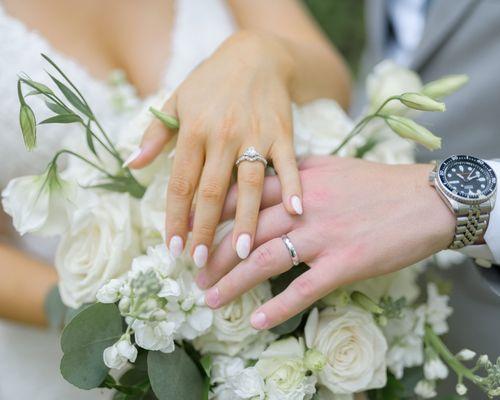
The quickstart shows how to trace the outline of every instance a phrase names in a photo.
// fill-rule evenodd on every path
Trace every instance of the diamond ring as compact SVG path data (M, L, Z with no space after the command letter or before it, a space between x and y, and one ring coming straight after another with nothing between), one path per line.
M300 261L296 250L293 244L290 239L287 235L283 235L281 238L285 245L289 253L292 260L293 266L296 266L300 264Z
M244 161L248 161L253 162L258 161L260 162L266 167L268 163L264 156L262 155L252 146L252 147L247 148L243 154L238 158L235 164L237 166L242 162Z

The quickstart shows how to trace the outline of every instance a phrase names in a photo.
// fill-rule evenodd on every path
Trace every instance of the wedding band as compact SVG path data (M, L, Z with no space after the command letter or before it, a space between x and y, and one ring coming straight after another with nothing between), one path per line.
M261 162L265 167L266 167L268 163L265 157L260 154L252 145L251 147L247 148L243 154L238 158L235 164L237 167L241 162L246 161L254 162L257 161Z
M289 253L293 263L293 266L296 266L300 264L300 261L296 250L293 244L290 239L287 235L283 235L281 238L285 245Z

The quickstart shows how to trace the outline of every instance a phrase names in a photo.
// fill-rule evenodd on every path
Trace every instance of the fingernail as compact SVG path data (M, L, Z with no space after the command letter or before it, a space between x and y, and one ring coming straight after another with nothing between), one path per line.
M236 250L237 254L240 259L243 259L247 258L250 252L251 240L251 236L246 233L242 233L244 234L240 234L237 240L236 246Z
M256 312L258 313L253 314L251 318L251 323L254 328L259 329L264 329L266 325L267 321L267 318L265 314L261 312Z
M208 249L206 245L197 245L195 249L193 256L193 259L197 267L200 268L204 267L207 261L208 257Z
M297 195L293 195L291 198L291 205L296 214L301 215L303 214L303 209L301 200Z
M141 155L142 149L140 148L138 148L134 150L125 161L122 166L122 167L126 167L139 157L140 153Z
M202 270L203 271L200 271L196 278L196 282L198 287L201 289L205 289L207 288L208 278L206 272Z
M179 236L176 235L171 238L169 245L169 249L171 253L171 255L175 258L179 257L182 253L183 249L183 239Z
M206 303L209 307L214 308L218 307L220 300L220 298L219 289L215 287L210 289L205 293L205 301Z

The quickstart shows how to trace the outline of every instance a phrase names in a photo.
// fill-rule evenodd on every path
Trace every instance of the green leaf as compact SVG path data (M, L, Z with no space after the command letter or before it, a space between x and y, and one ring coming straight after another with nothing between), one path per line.
M69 114L71 113L71 110L56 103L50 101L46 101L45 103L48 108L55 113L60 115Z
M128 193L135 198L141 199L144 194L145 188L129 177L123 177L115 176L110 179L95 185L87 186L87 188L102 189L122 193Z
M36 121L35 116L31 108L25 103L21 104L19 118L22 133L25 145L28 151L30 151L34 149L36 145Z
M108 374L109 368L103 363L103 350L117 341L122 336L122 320L116 305L96 303L86 308L73 318L63 331L61 341L62 350L64 354L60 366L63 377L69 382L82 389L90 389L98 387Z
M181 347L177 346L174 352L166 354L158 351L150 351L148 354L148 373L153 391L160 400L199 400L203 398L203 394L204 384L203 379L196 365Z
M176 130L179 129L179 122L176 118L165 113L152 107L149 108L149 109L151 113L163 123L167 128Z
M100 158L99 157L96 151L94 143L94 139L90 126L91 121L89 120L87 124L86 125L86 138L87 144L92 153L98 158Z
M305 310L303 311L284 322L278 325L271 329L271 333L272 332L281 336L282 335L286 335L293 332L299 327L302 322L303 315L309 310Z
M54 328L61 329L64 325L67 312L68 308L64 304L61 299L57 285L52 288L52 289L48 294L45 299L44 307L46 316L48 320L50 326Z
M54 75L48 74L55 83L66 99L78 110L90 118L93 118L93 114L84 102L67 86L62 82L53 76Z
M207 377L211 377L212 359L211 355L207 355L209 354L205 355L200 359L200 363Z
M38 93L43 94L54 95L54 93L49 87L44 84L34 81L28 78L21 78L22 82L36 90Z
M59 114L61 115L56 115L48 118L40 122L39 125L43 124L58 123L64 124L67 123L81 122L82 120L81 119L78 115L74 114Z

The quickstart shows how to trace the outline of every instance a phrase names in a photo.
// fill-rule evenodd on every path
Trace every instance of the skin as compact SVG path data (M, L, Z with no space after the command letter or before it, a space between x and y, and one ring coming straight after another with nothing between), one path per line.
M282 200L288 213L294 215L302 213L302 191L293 149L291 101L302 102L321 97L336 98L343 106L348 104L349 77L344 64L297 2L288 0L258 1L231 1L239 25L246 27L226 40L213 55L192 72L163 106L163 111L178 118L180 122L174 164L167 191L166 222L166 242L174 256L180 255L186 241L190 226L190 214L195 200L192 235L191 253L198 267L205 265L229 186L235 161L248 147L253 146L272 163L280 179ZM238 193L232 247L241 258L246 258L253 244L264 179L264 165L259 162L242 162L237 171ZM146 131L140 148L128 165L133 168L142 168L156 157L176 132L170 131L158 121L154 121Z
M281 202L279 184L275 177L266 178L254 249L246 260L240 261L229 252L231 237L224 238L208 264L198 275L197 282L202 288L210 288L206 294L206 303L213 308L219 308L260 283L291 268L290 256L280 237L287 234L297 250L300 260L307 263L310 269L293 281L287 289L257 309L252 316L252 325L258 329L269 329L287 320L336 288L358 281L399 270L448 247L454 235L455 217L426 179L433 166L424 164L391 166L355 159L321 157L307 159L299 168L304 192L304 215L293 216L286 212ZM235 191L233 188L225 205L224 218L233 217L236 208Z
M333 97L346 106L349 100L350 78L341 58L322 35L296 0L252 0L228 0L232 12L241 31L226 41L217 52L191 74L175 96L175 114L180 117L186 134L180 132L181 142L194 145L189 153L190 161L205 162L208 168L190 166L185 170L203 178L203 207L195 219L198 242L210 243L213 228L223 203L228 183L213 177L214 164L226 180L237 155L250 144L272 156L273 161L290 174L281 174L288 195L296 192L300 195L300 184L291 151L290 99L301 103L317 97ZM94 78L105 81L111 71L118 68L125 72L129 81L142 97L156 93L170 55L169 39L174 18L174 1L150 0L146 8L142 2L130 0L23 0L2 0L7 13L44 37L54 49L76 61ZM0 280L0 316L38 325L45 324L43 302L47 293L57 281L56 271L17 250L6 241L0 247L0 273L10 278ZM251 191L250 195L241 196L240 216L241 231L252 231L259 207L257 194L261 190L262 166L248 163L241 171L242 190ZM165 131L158 122L149 128L144 140L151 147L132 165L139 168L153 159L173 133ZM188 210L180 203L192 197L196 184L185 193L185 176L178 171L173 181L182 182L168 194L178 202L168 211L170 221L177 209ZM182 228L177 234L185 235L187 211L182 211L182 217L171 224ZM0 230L9 230L7 237L15 234L10 231L10 220L0 218ZM178 156L176 171L187 161ZM161 37L165 45L158 46ZM283 151L277 152L278 142Z

